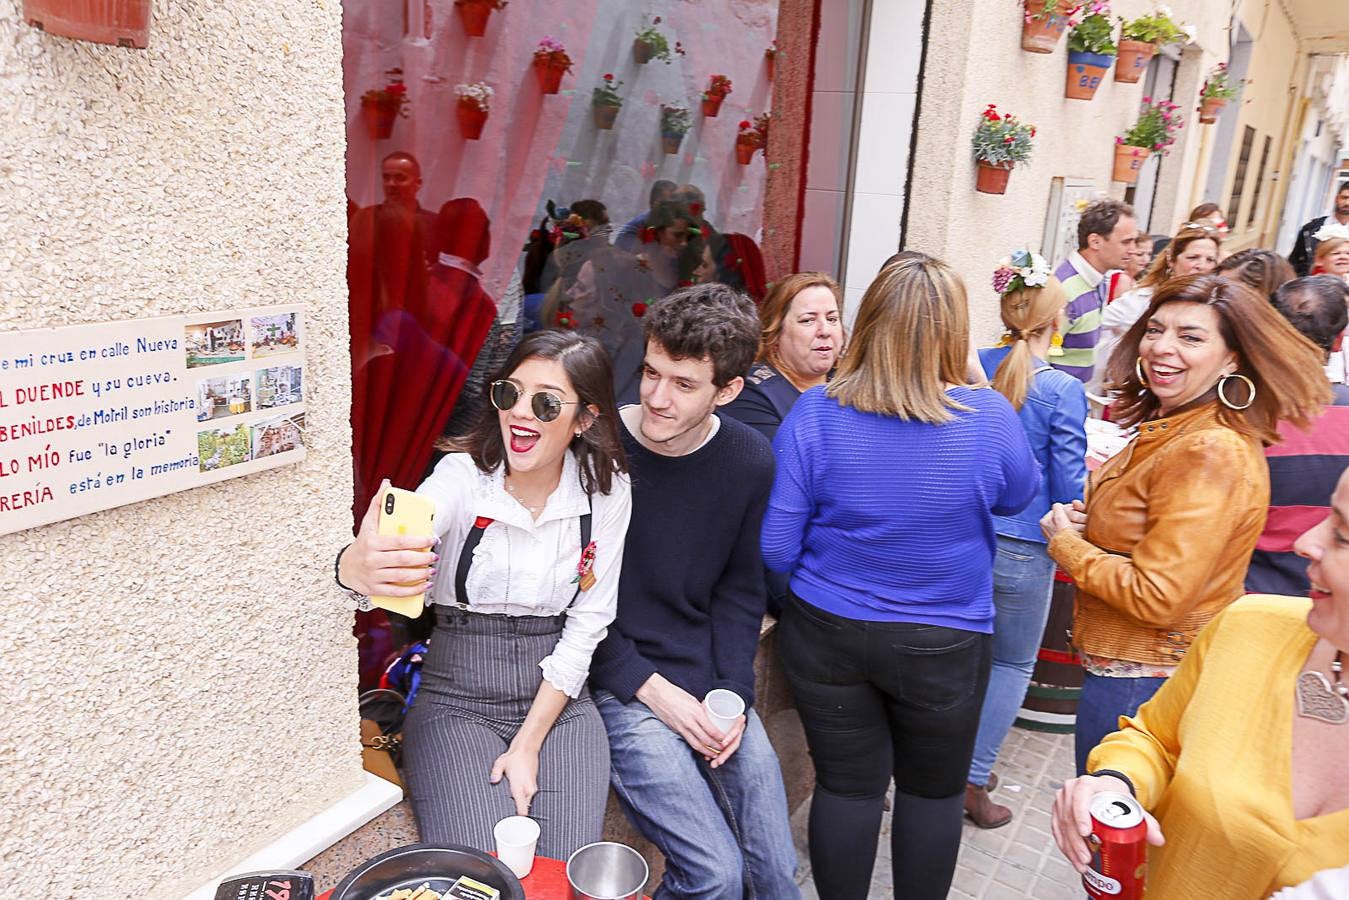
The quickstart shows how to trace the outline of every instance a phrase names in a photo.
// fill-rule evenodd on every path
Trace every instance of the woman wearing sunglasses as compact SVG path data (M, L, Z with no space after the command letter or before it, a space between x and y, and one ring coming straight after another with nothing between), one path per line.
M631 491L618 434L610 361L597 340L570 332L546 331L528 335L514 350L489 388L490 405L475 428L442 459L417 491L435 502L436 553L422 552L433 536L380 537L378 533L378 492L354 542L338 557L338 581L359 593L399 597L427 592L436 620L418 691L405 723L403 774L423 841L493 849L493 826L508 815L529 815L541 825L538 853L559 859L600 838L609 777L608 738L586 687L592 653L615 615L619 571L631 507Z

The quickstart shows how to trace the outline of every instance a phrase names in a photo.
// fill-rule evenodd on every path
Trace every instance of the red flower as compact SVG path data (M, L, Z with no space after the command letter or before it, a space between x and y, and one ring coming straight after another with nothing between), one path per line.
M612 81L615 76L611 73L607 73L602 76L605 81Z
M1036 131L1035 127L1032 126L1029 133L1032 138L1036 136Z
M738 123L738 128L742 130L746 130L752 128L752 123L747 120L743 120Z
M1014 141L1014 136L1009 135L1003 139L1004 144L1012 144Z
M393 82L386 87L386 92L395 95L401 95L406 93L406 85L402 82Z
M642 318L647 310L647 304L643 302L637 302L632 305L632 310L634 317Z
M555 320L556 325L561 328L571 329L575 327L575 319L569 311L558 310Z

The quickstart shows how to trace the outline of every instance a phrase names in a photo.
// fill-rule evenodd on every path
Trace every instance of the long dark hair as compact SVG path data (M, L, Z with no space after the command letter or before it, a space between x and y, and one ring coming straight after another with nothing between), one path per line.
M568 450L576 455L582 485L587 494L611 492L614 474L628 472L628 464L620 442L611 361L599 341L572 331L548 330L530 333L517 345L483 390L490 391L490 382L507 378L528 359L535 358L560 362L578 397L577 416L592 420L589 427L571 440ZM502 436L498 410L488 400L476 425L461 439L454 442L449 448L468 453L481 471L491 473L499 466L509 467ZM598 417L587 408L593 405L599 410Z

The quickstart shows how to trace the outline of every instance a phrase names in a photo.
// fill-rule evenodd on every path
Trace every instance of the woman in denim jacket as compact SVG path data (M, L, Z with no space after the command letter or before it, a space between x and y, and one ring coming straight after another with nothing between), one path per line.
M993 516L998 546L994 567L995 618L992 666L966 789L965 811L977 826L994 829L1012 820L1010 808L993 802L989 795L992 767L1025 695L1049 611L1054 567L1038 522L1054 502L1067 504L1082 500L1085 470L1087 398L1081 381L1045 363L1068 297L1043 258L1024 250L1015 252L994 274L993 285L1001 294L1001 318L1007 330L1002 346L979 351L980 361L994 388L1007 397L1017 411L1043 475L1037 498L1015 516Z

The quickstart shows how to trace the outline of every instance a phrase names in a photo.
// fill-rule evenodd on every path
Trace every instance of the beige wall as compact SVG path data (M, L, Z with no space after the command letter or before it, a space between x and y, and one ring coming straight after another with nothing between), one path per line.
M308 329L308 458L302 464L0 538L0 676L7 696L0 763L7 785L0 813L0 884L51 897L179 896L359 786L354 640L331 581L331 554L350 533L349 368L347 353L340 6L337 0L273 0L244 3L159 2L148 52L82 44L37 33L20 22L19 0L0 1L0 326L18 329L287 302L304 303Z
M1066 36L1053 54L1034 54L1020 49L1021 12L1018 3L971 0L934 0L926 61L906 247L934 253L951 262L967 278L976 340L992 340L1000 330L996 298L987 283L994 265L1016 245L1040 246L1045 223L1052 177L1094 178L1101 191L1122 197L1124 186L1110 181L1115 136L1132 124L1143 94L1143 84L1118 84L1108 75L1092 101L1065 100ZM1014 169L1006 195L986 195L974 191L975 166L969 145L978 120L988 102L1038 127L1031 163ZM1198 42L1186 50L1177 77L1177 96L1196 96L1203 69L1227 55L1227 4L1206 0L1179 0L1170 4L1177 18L1198 27ZM1162 166L1154 219L1159 226L1188 212L1179 196L1202 161L1195 126L1188 124ZM1151 0L1117 0L1114 13L1130 18L1152 9ZM1192 103L1181 101L1188 123L1193 119Z

